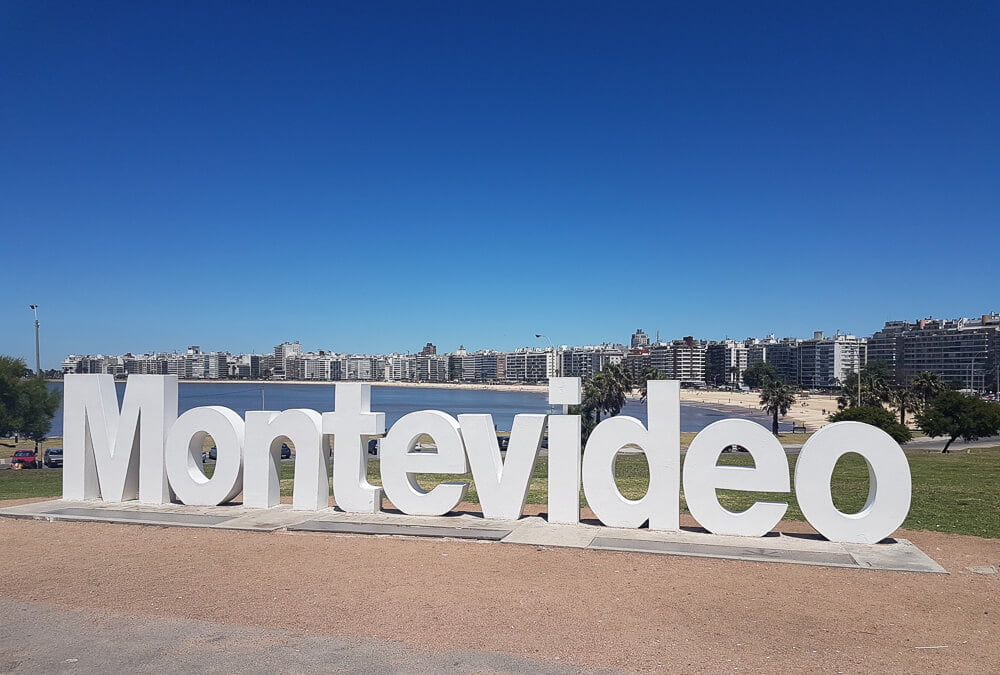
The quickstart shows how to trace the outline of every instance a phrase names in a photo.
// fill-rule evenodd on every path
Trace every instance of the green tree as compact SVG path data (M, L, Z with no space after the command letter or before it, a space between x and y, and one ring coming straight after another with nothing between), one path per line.
M928 371L923 371L917 375L910 386L917 398L917 405L921 410L931 403L936 397L947 388L941 379L939 374Z
M659 380L668 379L665 375L655 368L650 367L645 369L642 373L641 377L642 383L640 389L640 400L644 403L648 397L648 380Z
M618 415L626 403L628 396L632 390L631 373L620 364L607 364L600 372L602 383L603 399L602 408L609 417Z
M705 366L705 381L707 385L718 386L721 380L721 373L719 367L714 363L710 361L706 361Z
M23 360L0 355L0 436L22 435L37 441L42 440L50 429L53 416L60 403L61 397L57 391L49 391L43 379L33 376Z
M632 389L630 372L619 364L608 364L600 371L591 377L584 383L582 409L593 414L595 418L595 423L600 422L602 412L610 416L614 416L620 413L626 402L628 395Z
M891 401L891 387L889 383L889 373L887 363L877 360L868 362L862 369L859 377L858 373L850 373L843 384L841 393L838 399L838 405L840 409L863 406L877 406Z
M581 403L580 405L572 405L568 406L568 414L581 415L581 442L585 445L591 433L596 426L595 413L594 409L587 408L585 404Z
M904 425L897 421L891 412L880 406L862 406L858 407L847 408L829 416L829 422L854 421L866 423L884 430L898 443L902 444L912 439L912 434Z
M772 415L772 433L778 435L779 416L784 416L795 402L796 398L795 393L789 385L775 380L767 380L762 388L760 396L760 407Z
M930 437L949 437L941 452L947 453L952 442L960 437L964 440L971 441L1000 433L1000 403L993 403L955 391L947 390L938 395L926 409L917 416L917 421L922 431Z
M906 387L895 387L890 392L890 405L899 413L899 424L905 427L906 423L906 415L908 412L917 413L922 409L918 396L913 389Z
M779 379L778 372L774 365L764 362L757 362L749 366L744 370L742 379L743 384L751 388L763 388L766 382L771 381L776 381Z

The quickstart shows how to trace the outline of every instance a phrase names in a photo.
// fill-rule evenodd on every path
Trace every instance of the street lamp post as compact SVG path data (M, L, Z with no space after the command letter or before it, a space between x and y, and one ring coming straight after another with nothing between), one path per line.
M535 338L539 339L543 338L549 343L552 348L554 356L555 362L555 376L559 377L561 368L560 367L560 361L557 349L555 347L550 338L543 334L535 334Z
M976 361L980 356L984 357L988 357L988 351L982 351L972 356L970 367L970 381L969 385L972 390L978 394L975 384L975 365ZM983 377L984 389L986 388L985 381L986 376L984 373Z
M42 378L42 372L40 362L40 347L39 328L40 326L37 313L38 304L32 304L28 306L34 313L35 350L36 371L36 376ZM41 455L39 442L35 440L35 454L36 468L40 468L44 466Z
M37 311L39 305L35 304L32 304L28 307L33 310L34 314L35 349L36 373L38 377L42 377L42 372L40 362L40 345L39 330L40 326Z
M535 338L538 339L545 338L552 348L555 360L555 376L559 378L561 369L560 358L558 352L550 338L543 334L535 334ZM564 404L561 406L563 415L568 413L568 406Z

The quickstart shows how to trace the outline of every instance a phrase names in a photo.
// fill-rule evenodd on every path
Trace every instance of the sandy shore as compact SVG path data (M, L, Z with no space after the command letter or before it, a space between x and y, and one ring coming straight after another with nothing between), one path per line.
M203 620L238 626L254 626L336 636L361 636L402 641L422 650L473 649L515 654L549 664L672 672L986 672L995 668L1000 640L1000 577L970 573L967 567L999 564L1000 540L899 530L952 574L905 573L432 539L153 527L96 523L61 523L0 519L0 568L32 577L32 584L10 579L0 590L0 597L133 615ZM781 522L780 531L810 531L805 523ZM545 507L528 505L534 514Z
M681 389L681 401L709 408L714 408L724 412L736 412L749 409L759 411L760 394L751 392L737 392L705 391ZM799 396L787 415L781 418L784 421L791 421L806 426L811 432L829 423L827 417L837 410L836 397L828 395L809 394Z

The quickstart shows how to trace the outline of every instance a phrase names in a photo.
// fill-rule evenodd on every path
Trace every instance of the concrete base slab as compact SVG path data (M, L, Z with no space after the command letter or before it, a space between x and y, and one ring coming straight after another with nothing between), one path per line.
M151 524L174 525L180 526L189 525L211 526L218 525L232 518L226 516L197 514L193 513L165 513L101 509L70 507L47 512L52 516L61 516L67 519L97 520L112 522L133 522Z
M313 516L315 512L307 511L293 511L287 504L269 509L253 509L243 515L224 521L218 527L226 529L233 529L263 531L273 531L286 528L292 525L300 523Z
M351 534L388 535L426 537L472 539L499 541L511 533L510 529L493 529L466 527L438 527L422 525L400 525L380 523L348 522L339 522L332 520L312 520L289 526L288 531L331 532Z
M111 503L96 501L76 502L53 500L0 509L1 517L78 521L94 521L162 526L205 527L254 531L323 532L333 534L366 534L484 540L512 544L578 548L636 553L695 556L759 562L774 562L865 569L941 573L948 572L906 539L890 539L875 545L833 543L817 535L772 533L759 538L712 535L700 530L664 531L612 528L591 524L551 524L538 517L526 517L516 521L486 520L477 514L461 513L438 517L407 516L394 511L371 514L345 513L332 508L319 511L293 511L287 504L270 509L252 509L238 505L192 507L176 504L153 506L135 502Z
M807 551L747 546L714 545L690 542L686 543L677 542L644 540L610 537L596 537L591 545L592 548L607 550L660 553L674 555L682 555L768 562L800 563L833 566L856 566L854 559L849 553L832 551Z
M608 528L599 527L551 524L539 517L528 517L516 522L518 526L502 543L508 543L541 546L584 548L589 547L599 532Z

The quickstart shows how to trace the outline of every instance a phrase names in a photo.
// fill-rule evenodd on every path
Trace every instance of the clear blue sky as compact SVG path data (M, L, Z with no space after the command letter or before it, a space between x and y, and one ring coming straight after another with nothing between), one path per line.
M33 359L31 302L41 305L43 365L53 368L67 354L184 349L268 350L284 339L299 339L307 349L382 352L416 350L430 340L442 349L537 345L536 331L566 345L625 340L637 326L666 338L812 334L813 329L871 334L887 319L971 315L1000 309L1000 4L993 2L884 3L274 2L75 3L2 0L0 6L0 216L6 265L0 289L0 352Z

